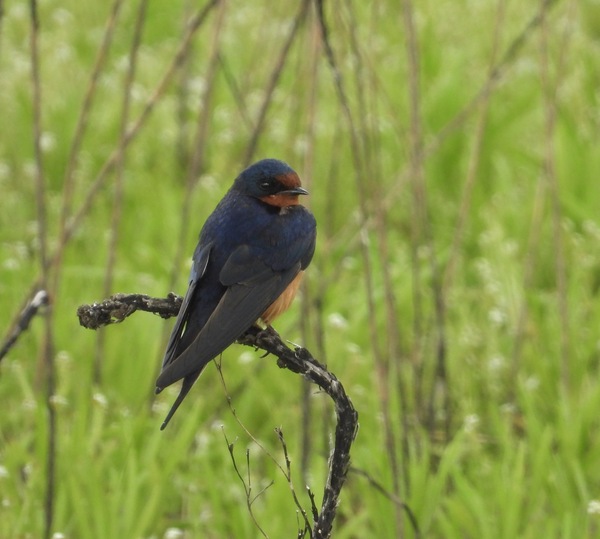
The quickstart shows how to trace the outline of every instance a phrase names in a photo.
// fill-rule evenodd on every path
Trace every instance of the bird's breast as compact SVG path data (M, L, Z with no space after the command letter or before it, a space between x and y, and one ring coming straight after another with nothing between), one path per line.
M274 319L287 310L290 306L297 292L301 282L303 274L301 270L275 302L272 303L261 316L262 321L267 325L270 325Z

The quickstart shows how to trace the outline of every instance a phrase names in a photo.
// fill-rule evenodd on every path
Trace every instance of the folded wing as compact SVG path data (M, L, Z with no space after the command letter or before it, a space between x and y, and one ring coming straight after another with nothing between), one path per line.
M205 325L191 344L177 357L166 364L157 381L157 387L163 388L201 369L242 335L280 295L288 286L300 270L300 261L285 271L276 272L260 260L253 258L247 246L240 246L230 257L221 272L221 282L228 287L221 300Z

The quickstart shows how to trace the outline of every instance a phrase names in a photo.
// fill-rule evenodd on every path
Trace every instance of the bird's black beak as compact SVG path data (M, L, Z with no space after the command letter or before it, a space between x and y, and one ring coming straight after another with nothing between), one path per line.
M308 195L309 193L307 190L301 187L296 187L296 188L280 191L277 194L294 196L299 195Z

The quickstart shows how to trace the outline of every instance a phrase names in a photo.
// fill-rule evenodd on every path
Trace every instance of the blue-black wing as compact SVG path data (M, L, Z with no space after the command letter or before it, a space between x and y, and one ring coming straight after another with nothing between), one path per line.
M199 246L194 255L192 268L190 275L188 288L183 300L174 326L168 343L162 365L163 369L176 358L177 349L186 325L190 315L190 307L200 281L206 270L212 246L212 242L203 246Z
M248 246L241 246L229 257L220 274L220 279L227 289L221 300L193 342L180 354L163 369L157 381L157 387L165 387L201 369L242 335L282 293L297 275L301 268L300 261L284 271L275 271L261 260L253 256Z

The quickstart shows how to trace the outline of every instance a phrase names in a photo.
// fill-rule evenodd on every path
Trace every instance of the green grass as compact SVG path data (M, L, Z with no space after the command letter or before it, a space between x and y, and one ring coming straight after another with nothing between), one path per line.
M593 538L599 534L600 466L600 191L598 9L596 3L565 0L551 7L544 26L531 27L512 55L504 56L538 10L538 3L492 2L414 2L414 18L418 41L420 118L425 151L420 162L427 194L422 208L414 197L415 171L410 169L411 128L410 75L404 20L397 2L325 2L325 11L360 154L351 148L351 131L318 37L318 24L312 5L284 62L252 160L267 156L283 158L299 171L312 193L309 202L319 222L318 246L301 301L275 324L284 338L305 345L340 378L360 415L360 429L352 450L352 466L369 476L351 472L342 494L334 538L416 536L394 495L411 509L424 538ZM238 470L252 486L253 516L270 538L295 536L300 520L283 472L284 456L274 428L282 427L292 463L293 483L304 509L310 509L305 480L320 503L334 418L327 397L310 389L311 424L302 427L303 383L272 360L236 345L222 355L223 388L218 370L209 366L165 432L158 429L178 389L152 394L171 322L142 312L105 331L100 380L93 378L98 335L79 326L75 308L103 298L116 175L110 172L66 247L53 297L52 322L55 344L56 477L52 533L70 539L208 537L262 537L246 506L246 496L226 445L231 441ZM124 187L112 291L166 295L175 270L174 291L183 294L191 255L202 223L242 167L269 81L299 6L295 3L228 2L219 35L216 10L196 33L188 60L171 81L123 156ZM36 220L28 7L8 2L0 26L0 329L7 332L39 274L39 240ZM49 432L43 359L44 323L38 317L0 365L0 538L43 537ZM110 8L109 4L50 0L39 6L43 161L49 250L57 249L67 160ZM118 146L124 82L138 4L123 4L96 88L77 160L72 210L77 213L110 153ZM130 124L138 118L180 45L191 3L149 2L132 91ZM209 113L200 176L191 193L186 195L186 177L199 114ZM488 78L496 25L501 76L486 101L472 102ZM438 337L435 300L436 282L444 304L445 376L436 371ZM311 442L307 470L300 469L304 436ZM215 42L221 57L213 79L208 75ZM469 112L452 130L443 130L464 109ZM190 219L183 223L182 207L190 199ZM548 138L547 119L555 111L553 130ZM175 259L181 237L184 257ZM204 91L214 86L207 106Z

